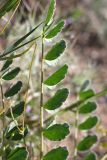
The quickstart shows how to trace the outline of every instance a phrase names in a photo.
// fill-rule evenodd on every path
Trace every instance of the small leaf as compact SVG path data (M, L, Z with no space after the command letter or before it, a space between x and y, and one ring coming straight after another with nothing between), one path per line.
M25 147L18 147L14 149L10 152L10 153L7 158L7 160L26 160L28 156L28 153Z
M11 64L12 64L13 60L6 60L1 70L2 71L6 70Z
M59 69L59 70L54 73L46 80L45 80L44 84L48 85L49 86L53 86L60 82L60 81L64 79L68 69L68 67L69 66L65 65L64 66Z
M61 40L61 41L55 44L47 54L45 57L46 60L50 61L54 60L60 56L64 51L66 47L66 42L63 40Z
M51 0L50 3L47 15L45 22L45 25L49 25L50 23L53 19L54 13L56 2L55 0Z
M57 148L56 148L47 153L43 158L43 160L66 160L68 156L68 151L66 147L59 147Z
M62 19L60 22L51 29L45 37L47 39L48 39L55 37L60 31L61 33L61 31L64 26L64 21Z
M56 124L52 126L49 127L43 131L44 136L50 140L55 141L59 141L63 139L70 133L68 124L66 123L62 124Z
M94 153L90 153L82 160L96 160L96 154Z
M12 9L19 3L19 0L7 0L7 1L2 7L1 9L0 7L0 18L2 18L2 16L3 16Z
M18 67L16 67L16 68L12 70L7 73L4 73L6 74L2 76L2 79L7 80L11 80L15 78L18 74L20 72L20 68Z
M92 117L90 117L84 121L84 122L79 125L79 129L82 130L88 130L93 128L94 126L95 128L95 124L96 125L98 121L98 117L94 116Z
M22 85L22 83L23 82L19 81L17 83L12 86L5 92L4 96L7 98L11 97L18 93L21 89Z
M81 92L85 90L86 90L90 83L89 79L88 81L87 79L82 85L80 90Z
M79 96L81 100L85 100L94 96L95 94L93 90L91 89L88 90L83 92L81 92L80 91Z
M68 89L67 88L63 88L63 89L58 90L53 97L48 100L44 105L44 108L49 110L53 110L59 108L67 98L69 93Z
M96 111L97 106L95 102L87 102L86 104L82 105L79 109L79 113L83 114L87 114L93 112L95 109Z
M80 142L77 147L78 151L85 151L91 148L97 141L98 140L96 135L89 135L86 137L81 141Z
M24 109L25 102L23 101L20 102L13 107L10 108L12 108L12 112L15 119L16 118L18 117L23 113ZM6 115L8 118L12 118L11 115L10 109L9 109L6 114Z
M22 138L25 137L28 133L28 128L26 125L24 132L24 136L22 134L22 133L19 132L18 128L22 129L22 125L19 125L17 129L17 126L15 126L11 129L7 131L6 131L5 135L6 139L16 141L20 141L18 140L24 139Z

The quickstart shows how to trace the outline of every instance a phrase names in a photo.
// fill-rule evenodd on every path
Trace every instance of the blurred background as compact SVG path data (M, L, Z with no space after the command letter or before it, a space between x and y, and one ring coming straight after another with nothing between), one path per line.
M90 80L90 87L94 89L97 92L101 91L102 89L107 88L107 0L56 0L57 6L55 13L55 20L57 21L61 18L65 20L65 27L62 32L61 35L55 38L51 41L46 41L45 51L49 50L52 44L53 44L60 39L63 38L67 41L67 48L63 56L57 61L50 66L49 64L45 64L45 79L53 72L58 69L61 65L65 63L69 65L69 68L67 76L65 79L57 88L65 87L69 88L70 92L69 98L62 107L63 108L76 101L78 91L85 80ZM50 0L23 0L19 8L7 29L6 28L5 34L0 37L0 51L4 50L7 46L29 31L31 29L43 20L47 12L47 8ZM32 75L30 85L29 94L26 112L26 122L31 130L28 137L28 145L30 149L31 154L38 155L39 145L39 132L36 127L36 123L39 118L39 98L40 94L39 92L40 86L39 82L40 74L40 66L41 42L40 40L37 40L38 46L36 51L36 55L32 71ZM97 145L94 149L98 155L99 159L105 154L107 153L107 96L99 98L97 101L98 105L97 113L99 116L100 121L96 129L93 129L92 132L97 132L99 137L99 141ZM28 69L32 54L33 48L24 57L16 59L13 65L21 67L22 71L18 79L21 79L24 83L22 91L20 96L24 97L23 96L27 89L27 85ZM71 133L72 134L59 144L63 146L67 145L70 152L70 156L72 156L74 149L74 129L75 128L71 127ZM67 121L70 122L71 126L74 122L75 114L71 112L67 112L59 117L55 117L55 121L59 121L63 122ZM56 88L47 88L43 87L45 88L45 95L44 97L45 101L55 93ZM46 140L45 142L46 146L45 151L50 150L52 147L57 145L57 143L52 143ZM12 13L11 11L5 18L0 21L0 30L3 27ZM41 27L35 32L35 36L40 35L41 31ZM0 0L0 4L6 3L4 0ZM79 154L79 160L82 158L83 154ZM5 88L10 84L4 84ZM48 115L48 113L45 113L45 119ZM35 160L38 158L36 156Z

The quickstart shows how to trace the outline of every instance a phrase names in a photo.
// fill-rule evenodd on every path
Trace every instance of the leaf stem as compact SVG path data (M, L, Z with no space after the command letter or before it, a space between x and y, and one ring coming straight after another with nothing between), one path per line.
M40 128L41 132L40 147L40 160L42 160L43 156L44 145L43 142L44 141L43 136L43 124L44 126L43 121L44 121L43 116L43 100L44 92L43 88L44 74L44 70L43 66L44 60L44 29L43 27L42 40L42 47L41 62L41 82L40 87L41 85L40 91L41 95L40 96Z
M77 154L78 154L77 150L78 136L78 121L79 117L78 106L75 114L75 133L74 137L75 135L74 140L74 160L78 159L77 158Z
M5 139L4 135L5 125L5 112L3 112L2 119L3 128L2 141L2 150L3 148L2 160L5 160ZM4 99L3 88L1 80L0 81L0 85L1 93L2 105L3 111L5 108Z
M1 36L5 31L11 21L15 14L18 9L19 6L21 2L21 0L19 0L19 2L16 7L14 11L9 19L5 25L0 33Z

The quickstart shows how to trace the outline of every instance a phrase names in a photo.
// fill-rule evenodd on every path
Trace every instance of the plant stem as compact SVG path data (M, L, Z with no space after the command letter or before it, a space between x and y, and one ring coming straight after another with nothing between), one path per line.
M3 112L2 119L3 128L2 141L2 150L3 148L2 160L5 160L5 139L4 135L5 123L5 112ZM2 101L2 105L3 111L5 109L4 100L4 96L3 91L2 82L0 81L1 97Z
M44 60L44 35L42 35L42 47L41 62L41 85L40 83L41 88L40 91L41 89L40 93L41 91L40 100L40 128L41 134L41 138L40 142L41 140L40 145L40 160L42 160L43 156L43 150L44 146L43 141L44 141L43 136L43 97L44 93L43 88L44 74L44 70L43 66ZM44 28L43 31L44 33Z
M74 152L74 160L78 159L77 158L78 151L77 150L78 136L78 122L79 116L78 107L77 110L75 114L75 131L74 144L74 149L75 147Z

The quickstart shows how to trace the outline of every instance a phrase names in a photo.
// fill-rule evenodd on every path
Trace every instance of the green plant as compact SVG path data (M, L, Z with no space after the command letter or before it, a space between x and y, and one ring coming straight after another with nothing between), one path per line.
M62 114L68 111L75 112L75 125L74 123L75 131L75 140L74 138L75 148L74 154L71 160L78 160L78 152L82 152L86 151L89 153L84 158L84 160L96 160L96 155L92 149L93 145L98 142L98 138L96 134L89 134L89 131L97 125L98 121L98 117L90 114L97 109L97 104L92 100L102 96L104 96L107 92L106 90L96 93L91 89L88 88L89 81L86 81L81 88L78 94L77 99L78 99L75 103L70 105L63 109L59 109L66 100L69 94L69 89L65 88L62 88L56 91L56 93L49 99L45 103L44 98L45 91L44 89L44 85L48 86L55 86L64 79L67 73L68 69L67 63L62 66L54 73L46 79L44 77L45 72L44 69L44 65L45 61L49 61L50 63L60 57L64 52L66 48L66 40L60 40L55 44L51 48L45 56L45 41L53 38L60 33L64 26L64 21L60 20L55 26L54 22L55 0L51 0L47 15L45 20L35 27L28 33L22 37L13 44L6 48L0 56L0 61L4 61L4 64L1 69L0 74L0 85L1 91L2 107L1 114L3 127L2 142L1 156L3 160L15 160L13 159L22 160L26 160L29 155L27 146L26 141L26 137L29 131L28 126L25 124L26 106L30 81L32 68L35 55L35 51L37 46L36 39L41 38L42 52L40 56L41 63L41 67L40 72L41 72L40 109L40 116L39 123L36 124L40 126L40 160L65 160L69 157L69 152L66 146L64 147L58 146L48 152L49 153L44 154L44 137L51 141L60 141L66 138L70 134L70 130L71 126L67 123L59 124L60 123L51 124L56 115ZM31 62L29 66L29 73L27 86L28 88L26 92L24 100L23 99L19 100L19 97L22 86L22 81L14 82L12 86L10 87L4 92L3 87L4 83L14 79L22 70L18 67L13 68L12 64L15 58L20 57L28 52L32 46L35 46ZM1 8L0 17L2 17L7 12L18 5L20 1L9 1ZM36 29L42 25L43 27L42 34L37 37L33 36L30 40L26 41L29 36L33 34ZM55 111L55 113L44 120L44 110ZM86 135L78 144L78 137L79 131L86 131ZM29 44L28 48L21 53L17 54L17 50L24 47L24 46ZM79 116L88 115L86 119L81 123L79 123ZM21 147L14 147L20 140ZM20 125L18 119L18 118L22 115L22 120ZM5 101L8 101L8 108L5 107ZM9 123L7 124L6 117L10 119Z

